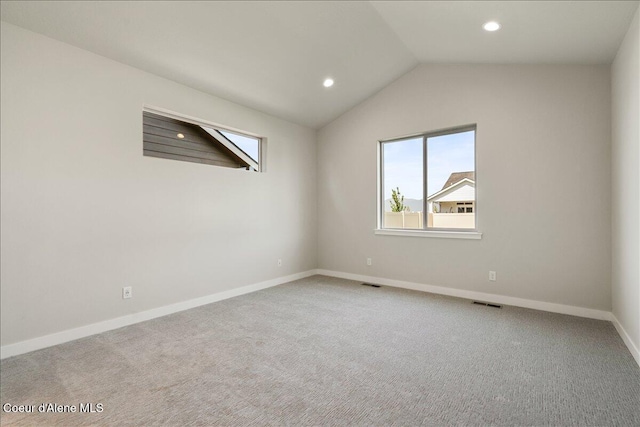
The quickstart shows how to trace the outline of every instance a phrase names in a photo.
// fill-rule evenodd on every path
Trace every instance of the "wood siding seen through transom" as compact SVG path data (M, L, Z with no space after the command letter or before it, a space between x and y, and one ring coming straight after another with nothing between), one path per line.
M220 143L199 126L148 112L143 112L143 154L147 156L220 166L234 168L247 168L249 165ZM181 134L185 137L180 139L177 134Z

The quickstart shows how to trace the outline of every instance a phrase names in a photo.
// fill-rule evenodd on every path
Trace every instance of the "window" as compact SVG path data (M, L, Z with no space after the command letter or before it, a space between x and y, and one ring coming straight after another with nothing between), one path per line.
M264 139L233 131L226 130L217 126L194 120L179 117L173 114L159 114L148 110L143 112L143 154L147 156L227 167L255 171L264 171L263 161L265 156L263 151Z
M457 212L460 213L472 213L473 211L473 207L471 206L464 206L467 205L473 205L473 203L471 202L466 202L462 203L458 202L457 205Z
M475 125L471 125L447 130L430 132L414 136L382 141L380 143L380 229L398 229L468 231L475 230L476 226Z

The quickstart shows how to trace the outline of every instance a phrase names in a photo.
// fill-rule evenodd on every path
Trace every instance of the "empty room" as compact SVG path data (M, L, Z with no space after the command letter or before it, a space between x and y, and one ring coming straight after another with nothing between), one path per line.
M0 63L1 303L0 425L5 426L392 426L640 426L640 31L638 1L1 1Z

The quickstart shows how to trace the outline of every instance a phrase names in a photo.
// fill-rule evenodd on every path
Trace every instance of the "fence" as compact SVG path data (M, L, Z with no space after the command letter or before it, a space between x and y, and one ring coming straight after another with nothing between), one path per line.
M427 219L428 227L441 228L452 228L473 229L475 226L475 213L429 213ZM384 212L384 228L418 229L422 229L422 225L423 217L422 212Z
M385 212L384 221L384 227L388 228L421 229L423 219L422 212Z

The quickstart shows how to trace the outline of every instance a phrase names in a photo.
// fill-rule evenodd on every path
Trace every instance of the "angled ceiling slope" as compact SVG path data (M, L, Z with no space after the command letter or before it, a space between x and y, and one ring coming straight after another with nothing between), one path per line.
M481 63L566 64L608 64L612 62L633 18L638 1L455 1L399 2L371 2L379 13L421 63ZM490 34L482 30L482 24L489 21L501 22L501 30Z
M313 128L321 127L407 72L419 63L610 63L614 56L638 5L638 1L546 2L461 1L451 2L260 2L201 2L193 1L159 2L108 1L100 2L13 2L1 1L2 20L231 101ZM482 31L481 24L490 19L502 20L503 30L490 34ZM336 83L328 90L321 85L325 77L333 77Z

